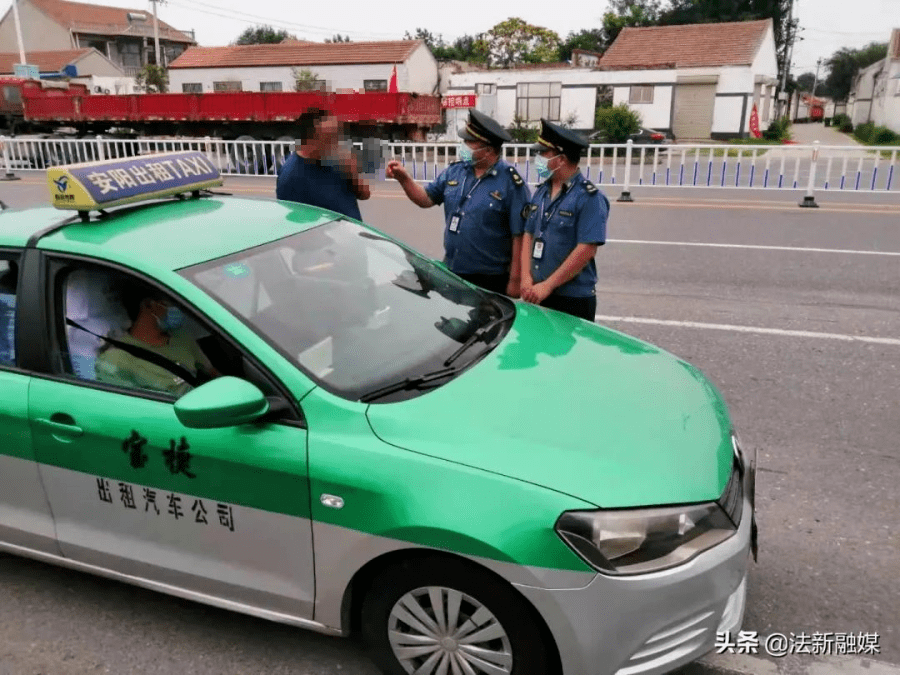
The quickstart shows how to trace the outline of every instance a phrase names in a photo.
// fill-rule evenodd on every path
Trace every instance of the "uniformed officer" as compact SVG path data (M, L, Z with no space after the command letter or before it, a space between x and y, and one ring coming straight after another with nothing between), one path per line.
M579 134L541 119L542 128L538 144L532 149L537 153L534 162L538 178L544 181L536 190L527 211L522 253L522 273L521 296L524 300L593 321L596 310L595 288L597 277L594 257L598 246L605 244L609 201L590 181L583 177L578 166L581 154L588 144Z
M399 161L388 162L385 176L398 180L411 201L424 209L443 202L445 217L445 263L451 271L470 282L495 292L519 298L521 275L521 250L525 210L530 198L530 192L515 168L501 158L502 144L513 139L496 121L476 110L471 110L467 125L458 132L463 141L458 150L459 161L452 164L433 181L424 187L415 182Z

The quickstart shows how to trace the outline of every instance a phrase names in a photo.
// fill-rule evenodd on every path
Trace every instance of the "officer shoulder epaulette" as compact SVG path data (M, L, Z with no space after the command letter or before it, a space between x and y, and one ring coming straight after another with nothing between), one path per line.
M513 166L510 166L508 169L516 186L522 186L524 183L524 181Z
M586 179L583 179L582 183L584 184L585 190L588 194L592 194L597 193L598 189L593 183Z

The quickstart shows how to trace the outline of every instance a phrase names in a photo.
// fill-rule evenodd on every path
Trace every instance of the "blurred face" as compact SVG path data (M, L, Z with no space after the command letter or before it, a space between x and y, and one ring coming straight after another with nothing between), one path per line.
M316 135L318 143L322 148L330 148L338 143L339 137L340 126L336 117L332 115L328 115L320 120L316 125L317 133Z
M490 146L479 141L465 141L465 145L472 150L473 164L478 164L482 162L486 159L491 156L491 148Z

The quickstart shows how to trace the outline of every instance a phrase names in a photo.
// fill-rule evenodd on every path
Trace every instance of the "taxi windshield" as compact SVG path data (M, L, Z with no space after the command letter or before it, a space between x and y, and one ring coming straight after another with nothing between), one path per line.
M506 299L469 286L433 262L374 231L348 221L336 220L258 247L182 270L183 275L241 318L324 388L342 397L357 400L380 389L390 388L393 401L408 398L449 380L435 379L435 385L396 387L405 380L431 381L424 375L442 370L452 362L454 372L464 369L495 345L510 326L515 306ZM479 330L502 323L489 339L481 340ZM466 354L457 361L457 354L464 345Z

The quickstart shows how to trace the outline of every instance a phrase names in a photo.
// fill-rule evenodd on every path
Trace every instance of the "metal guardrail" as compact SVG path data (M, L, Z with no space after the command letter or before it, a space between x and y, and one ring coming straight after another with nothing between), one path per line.
M898 147L883 147L799 145L682 145L636 146L630 143L591 145L581 163L582 173L600 187L622 187L621 201L631 201L634 188L701 188L797 191L805 190L803 206L815 206L815 191L875 192L900 194ZM98 137L90 139L37 139L1 137L3 170L7 179L15 178L15 171L41 171L48 166L128 157L159 152L189 150L204 152L224 175L275 175L294 148L292 143L281 141L228 141L213 139L123 139ZM416 181L431 181L456 159L457 143L390 143L373 140L355 144L366 173L383 175L383 165L389 158L401 161ZM533 154L530 144L507 144L503 155L531 185L537 184L532 165Z

